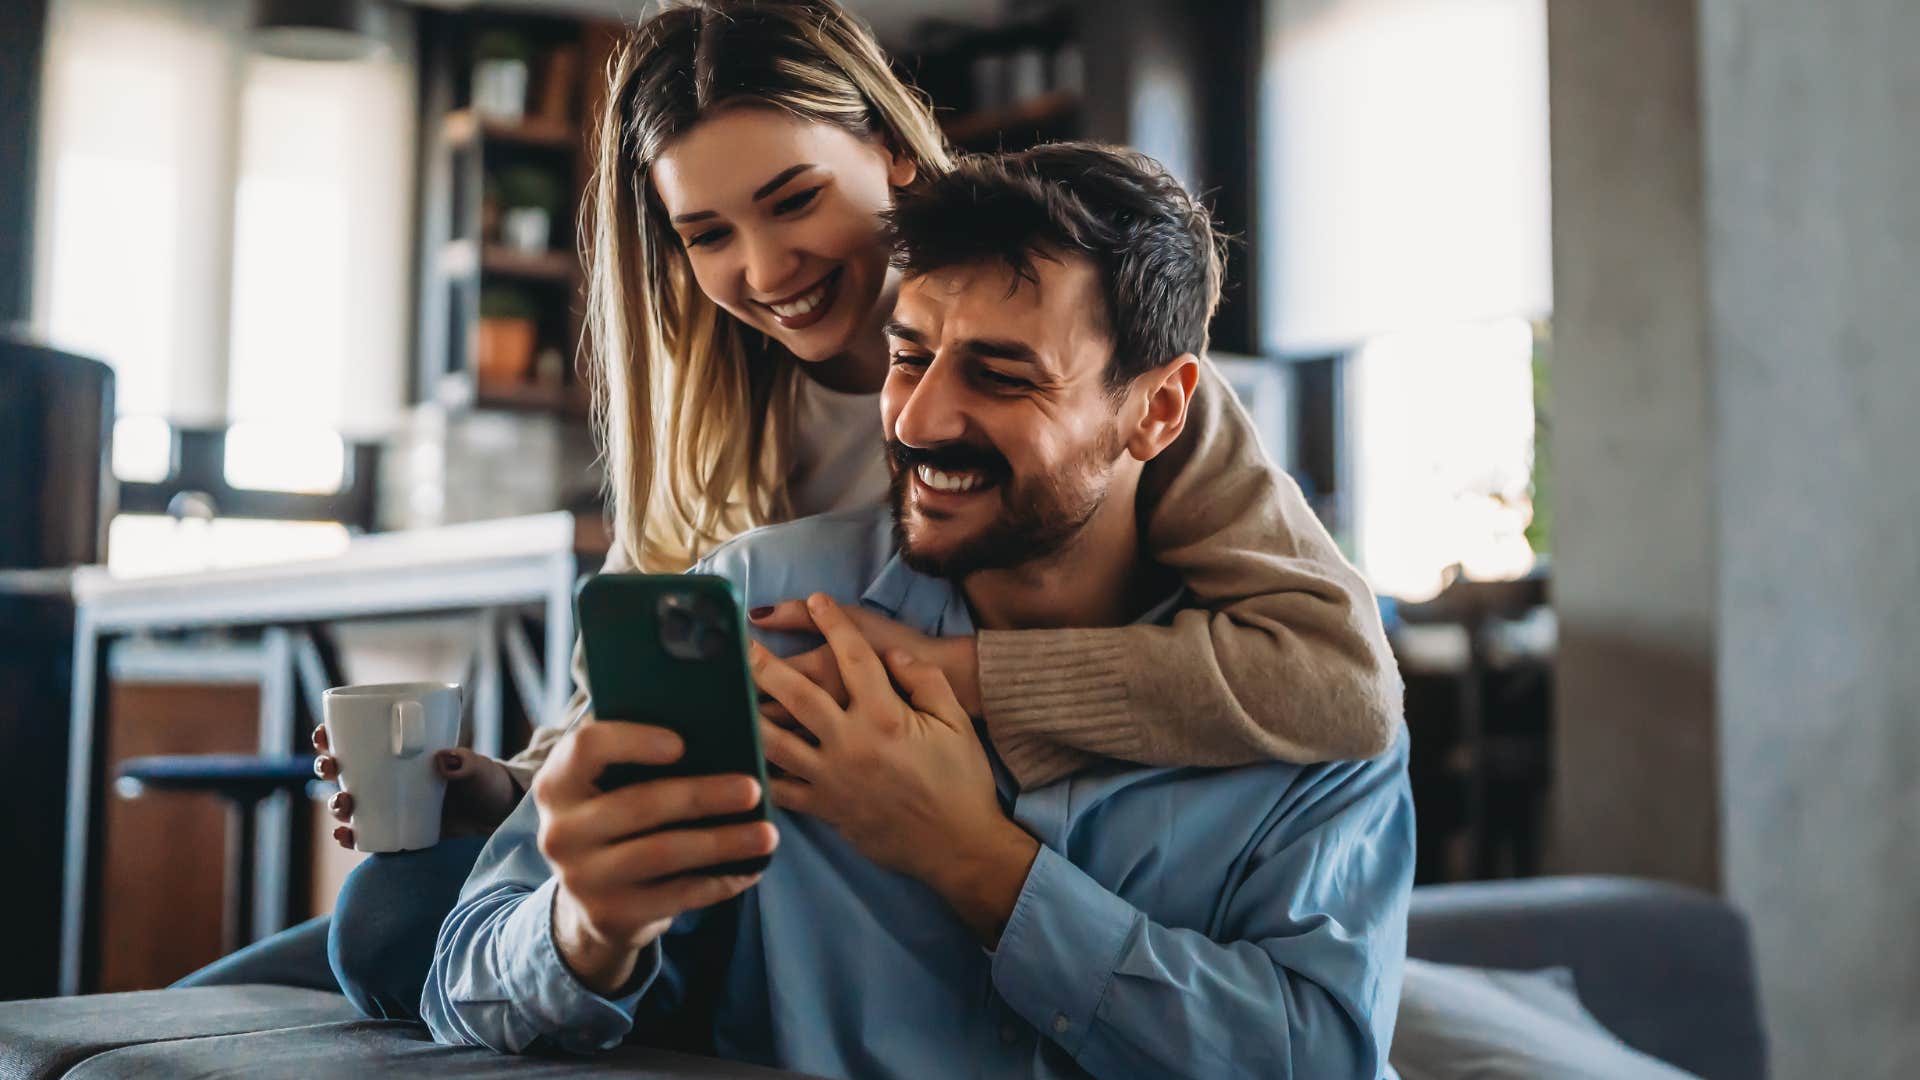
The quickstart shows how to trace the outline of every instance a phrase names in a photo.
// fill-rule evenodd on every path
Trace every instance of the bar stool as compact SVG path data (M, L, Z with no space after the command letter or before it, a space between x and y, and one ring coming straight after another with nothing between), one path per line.
M260 802L278 791L303 791L314 778L312 755L279 757L242 754L207 755L172 755L136 758L121 763L115 791L123 798L138 798L147 790L210 792L226 800L227 807L226 854L222 935L225 954L248 943L252 917L256 811Z

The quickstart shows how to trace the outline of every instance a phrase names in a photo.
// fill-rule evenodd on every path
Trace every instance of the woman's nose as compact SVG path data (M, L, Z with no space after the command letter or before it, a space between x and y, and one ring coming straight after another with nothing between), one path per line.
M798 287L800 283L792 279L799 262L798 254L789 246L779 242L776 237L744 237L745 267L745 284L754 298L762 301L783 299L786 293Z

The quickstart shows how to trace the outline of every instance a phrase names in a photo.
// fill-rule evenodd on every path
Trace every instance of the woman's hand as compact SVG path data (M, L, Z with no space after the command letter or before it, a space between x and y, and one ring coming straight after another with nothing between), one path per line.
M437 752L434 765L447 782L442 818L442 837L490 834L511 811L521 795L517 782L501 762L468 749L456 748ZM341 824L333 832L333 838L343 848L352 849L355 835L349 822L352 812L352 796L342 790L328 800L328 810ZM331 756L325 724L315 727L311 742L317 753L313 770L323 780L338 780L338 761Z
M932 637L863 607L835 605L878 655L901 651L916 661L937 667L957 702L970 718L982 716L976 644L974 636ZM808 652L785 659L785 663L800 671L844 707L849 698L831 647L823 645ZM754 627L760 630L820 633L805 601L795 599L753 610L750 615ZM783 721L789 719L783 708L769 706L768 716Z

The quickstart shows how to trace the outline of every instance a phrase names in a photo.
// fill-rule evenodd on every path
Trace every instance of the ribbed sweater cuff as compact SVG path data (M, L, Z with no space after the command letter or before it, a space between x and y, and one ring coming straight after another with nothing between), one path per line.
M1002 761L1023 787L1033 787L1069 774L1093 756L1139 760L1146 736L1129 717L1125 651L1113 635L1083 630L1040 631L981 631L976 642L984 719Z

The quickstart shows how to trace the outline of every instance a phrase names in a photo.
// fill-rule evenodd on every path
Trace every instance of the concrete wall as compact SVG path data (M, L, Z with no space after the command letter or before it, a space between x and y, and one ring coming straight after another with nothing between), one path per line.
M1665 0L1555 1L1548 15L1554 253L1555 606L1561 624L1553 862L1559 869L1643 875L1714 888L1718 883L1714 684L1716 535L1713 519L1713 435L1692 4Z
M1751 918L1777 1077L1898 1077L1920 1070L1920 951L1911 941L1920 896L1920 420L1920 6L1908 0L1807 4L1800 0L1554 0L1550 10L1556 259L1556 446L1561 502L1555 593L1563 624L1556 839L1560 869L1633 872L1722 888Z
M1719 676L1724 875L1730 894L1751 913L1782 1077L1906 1077L1920 1072L1920 825L1920 384L1920 5L1910 0L1701 0L1710 283L1718 425L1715 456L1720 530Z

